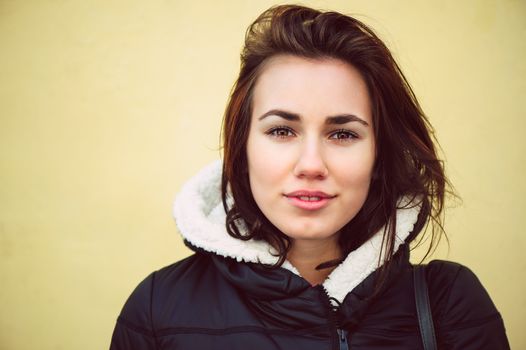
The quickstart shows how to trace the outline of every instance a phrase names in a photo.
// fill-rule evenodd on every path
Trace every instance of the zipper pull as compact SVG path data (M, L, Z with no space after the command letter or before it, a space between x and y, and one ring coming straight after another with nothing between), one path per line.
M341 329L337 329L337 331L339 338L340 350L349 350L347 336L348 335L348 331Z

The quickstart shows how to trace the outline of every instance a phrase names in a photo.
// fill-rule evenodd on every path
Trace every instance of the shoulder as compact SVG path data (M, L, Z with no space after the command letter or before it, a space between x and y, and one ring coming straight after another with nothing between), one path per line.
M435 301L435 305L439 307L439 312L445 317L447 314L447 319L459 321L493 315L497 315L498 313L489 295L474 272L467 267L458 263L448 261L434 260L428 264L426 272L431 298Z
M491 344L495 347L481 347L479 348L506 349L507 343L503 321L501 316L488 293L474 272L467 267L454 262L435 260L428 264L426 271L431 305L433 310L433 316L438 333L442 337L442 341L452 346L462 338L478 339L477 342L485 340L487 344Z
M158 318L174 298L178 296L178 290L185 288L184 279L190 276L200 276L191 270L207 268L207 259L200 254L196 254L152 273L139 283L126 301L118 318L112 337L110 350L139 349L158 349L156 331L162 327L163 323ZM169 309L164 314L170 317L179 317ZM192 277L195 279L200 277Z
M200 254L194 254L184 259L153 272L140 282L128 298L119 316L119 321L144 333L152 333L154 326L154 315L156 310L163 301L169 299L176 289L187 289L189 281L194 280L199 274L196 270L207 268L207 258Z
M438 309L438 313L443 321L448 323L455 322L462 322L474 319L479 319L493 316L497 317L498 313L496 308L487 292L476 275L466 266L453 262L438 260L433 260L427 267L426 272L430 293L431 300Z

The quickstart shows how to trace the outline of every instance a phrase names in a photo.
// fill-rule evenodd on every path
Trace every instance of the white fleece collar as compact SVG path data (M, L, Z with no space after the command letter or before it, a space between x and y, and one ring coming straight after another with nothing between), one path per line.
M222 163L218 160L206 167L184 185L175 200L173 212L179 232L189 243L208 252L246 262L255 263L274 264L278 259L270 253L274 250L269 244L263 241L243 241L232 237L227 233L225 225L226 218L221 199L221 181ZM334 269L322 285L330 296L342 302L346 295L351 291L373 272L384 262L384 258L380 259L383 232L382 228L370 239L357 249L350 253L340 265ZM396 227L397 237L394 249L395 253L412 231L418 216L420 206L412 206L406 209L398 209ZM298 275L298 270L287 261L281 266Z

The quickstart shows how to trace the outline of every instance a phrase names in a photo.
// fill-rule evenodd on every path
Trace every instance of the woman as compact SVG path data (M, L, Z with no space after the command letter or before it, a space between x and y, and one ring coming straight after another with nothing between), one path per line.
M387 48L369 28L353 18L332 12L322 12L299 6L277 6L266 11L249 27L241 59L241 70L227 106L224 123L224 162L212 164L185 185L175 202L174 212L178 228L195 255L151 274L133 292L122 311L113 335L111 349L420 349L424 348L415 302L413 268L409 262L409 244L431 222L433 244L440 236L442 210L447 181L433 144L430 127L412 91ZM475 275L464 266L444 261L432 261L425 271L438 348L445 349L509 349L502 319Z

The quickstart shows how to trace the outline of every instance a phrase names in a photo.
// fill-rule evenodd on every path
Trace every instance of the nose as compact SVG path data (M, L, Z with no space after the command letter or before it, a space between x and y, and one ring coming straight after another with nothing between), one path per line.
M328 174L328 169L324 159L321 145L319 140L305 140L305 142L301 144L297 160L294 169L294 175L300 178L311 179L324 179Z

